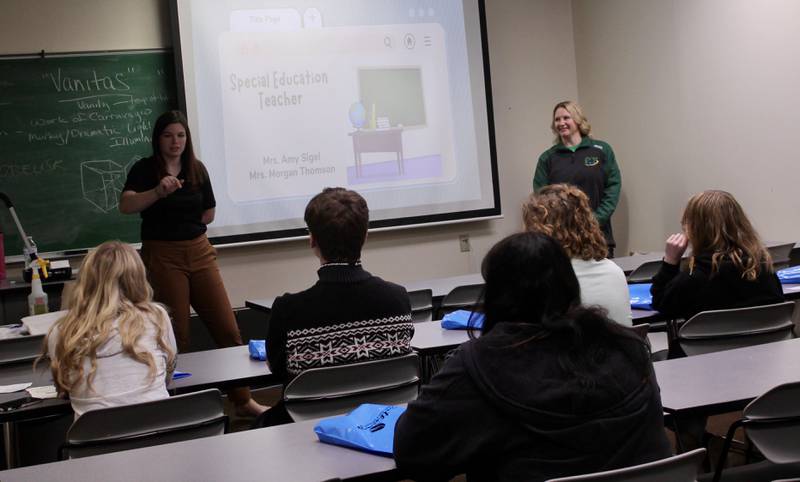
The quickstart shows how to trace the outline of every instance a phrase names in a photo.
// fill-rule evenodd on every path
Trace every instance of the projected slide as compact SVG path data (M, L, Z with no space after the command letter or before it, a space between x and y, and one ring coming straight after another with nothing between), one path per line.
M343 186L358 189L452 181L456 174L451 103L443 31L439 24L344 27L271 32L228 32L219 37L219 52L228 191L235 202L254 201L315 194L327 186ZM280 136L270 137L273 132L282 132Z
M439 0L321 0L315 3L304 0L174 0L185 104L197 153L209 170L218 203L215 223L208 228L210 237L225 242L302 235L304 208L310 197L329 186L342 186L362 193L370 205L372 227L394 226L495 216L500 213L486 72L486 54L483 50L480 1Z

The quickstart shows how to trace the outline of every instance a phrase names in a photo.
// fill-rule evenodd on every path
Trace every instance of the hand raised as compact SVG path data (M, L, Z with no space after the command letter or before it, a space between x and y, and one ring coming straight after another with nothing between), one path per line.
M670 264L676 265L680 264L681 259L688 246L688 238L682 233L677 233L669 236L666 242L664 261Z

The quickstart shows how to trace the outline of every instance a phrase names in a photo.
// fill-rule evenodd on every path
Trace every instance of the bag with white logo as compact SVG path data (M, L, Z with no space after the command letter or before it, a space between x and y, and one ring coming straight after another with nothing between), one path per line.
M322 420L313 428L321 442L342 446L380 455L393 456L393 442L395 425L399 417L405 412L406 408L388 405L363 404L346 415L334 417Z

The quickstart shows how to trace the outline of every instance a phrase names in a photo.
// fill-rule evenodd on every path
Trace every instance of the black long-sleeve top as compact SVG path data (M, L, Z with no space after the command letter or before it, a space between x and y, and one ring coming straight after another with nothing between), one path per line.
M781 284L776 274L765 267L761 269L757 278L752 282L742 277L742 273L730 260L722 259L716 272L712 273L712 253L696 255L692 272L680 271L679 266L664 262L653 280L651 291L653 298L652 306L656 310L664 314L676 317L688 318L702 311L745 307L777 303L784 301Z

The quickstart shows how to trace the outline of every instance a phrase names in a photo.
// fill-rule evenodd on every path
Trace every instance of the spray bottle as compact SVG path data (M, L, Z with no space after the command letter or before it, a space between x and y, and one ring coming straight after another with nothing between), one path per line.
M47 313L49 310L48 297L47 293L44 292L41 281L39 277L39 269L34 269L32 273L31 288L31 293L28 298L29 312L30 316Z

